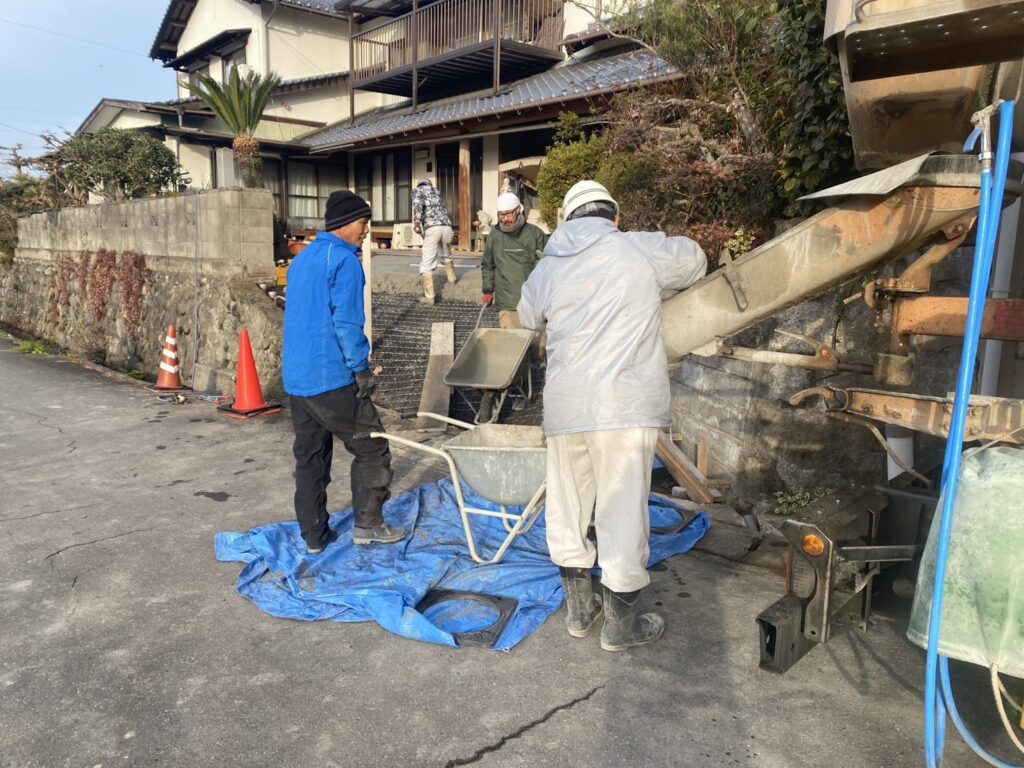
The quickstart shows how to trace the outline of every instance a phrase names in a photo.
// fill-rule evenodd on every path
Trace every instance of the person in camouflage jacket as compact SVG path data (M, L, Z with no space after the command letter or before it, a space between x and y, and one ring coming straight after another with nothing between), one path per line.
M435 290L433 274L440 260L444 261L448 282L454 284L457 280L454 262L450 249L453 236L452 222L439 192L429 179L421 179L412 193L413 225L416 232L422 234L423 242L419 271L423 285L424 297L419 300L424 304L435 304Z

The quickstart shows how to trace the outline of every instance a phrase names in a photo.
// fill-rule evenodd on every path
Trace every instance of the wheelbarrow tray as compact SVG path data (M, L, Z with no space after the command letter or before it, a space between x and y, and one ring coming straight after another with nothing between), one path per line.
M519 506L531 501L546 479L546 451L543 429L535 426L480 424L473 429L462 433L444 443L442 449L451 456L463 481L479 495L498 505Z
M535 334L531 330L483 328L474 330L459 353L444 379L444 383L449 386L488 390L502 390L511 387L528 353Z

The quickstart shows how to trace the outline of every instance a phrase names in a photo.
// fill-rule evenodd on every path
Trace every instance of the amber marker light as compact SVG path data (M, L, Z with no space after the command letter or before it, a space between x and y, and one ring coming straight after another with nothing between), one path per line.
M807 556L816 557L821 555L825 552L826 546L824 541L820 536L813 534L805 534L801 541L801 549Z

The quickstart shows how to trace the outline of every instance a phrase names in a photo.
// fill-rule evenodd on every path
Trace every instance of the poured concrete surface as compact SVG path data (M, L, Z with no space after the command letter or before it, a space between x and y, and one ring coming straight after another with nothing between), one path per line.
M214 560L214 534L290 518L292 483L291 432L287 414L248 422L229 421L206 404L160 405L135 382L85 369L62 359L17 354L10 339L0 341L0 621L0 766L11 766L524 766L841 766L845 768L921 765L923 653L903 640L901 623L882 620L870 634L851 633L812 653L784 677L758 671L754 616L781 593L777 575L700 551L677 557L655 570L649 598L666 614L667 635L651 647L616 655L602 652L595 637L580 641L567 636L561 611L510 653L436 647L394 637L373 624L303 623L266 616L234 591L240 565ZM421 455L396 454L396 491L438 476L435 467L412 463ZM981 765L954 736L950 736L949 766ZM347 474L338 461L330 508L347 506Z

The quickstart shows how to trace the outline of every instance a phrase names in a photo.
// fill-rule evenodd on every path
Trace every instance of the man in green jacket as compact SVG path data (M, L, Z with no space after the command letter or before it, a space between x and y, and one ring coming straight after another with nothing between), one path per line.
M522 205L517 196L512 193L503 193L497 198L498 227L492 230L486 242L482 263L482 276L483 304L492 304L497 311L500 327L507 329L522 329L516 310L520 297L522 286L533 270L543 252L548 236L538 227L525 221Z

